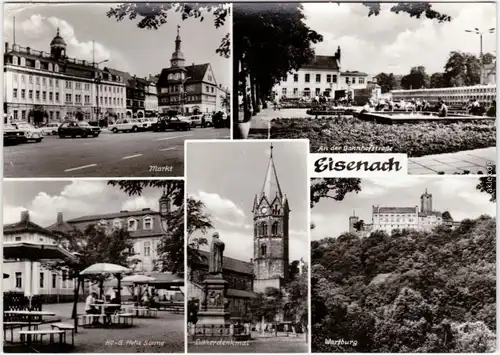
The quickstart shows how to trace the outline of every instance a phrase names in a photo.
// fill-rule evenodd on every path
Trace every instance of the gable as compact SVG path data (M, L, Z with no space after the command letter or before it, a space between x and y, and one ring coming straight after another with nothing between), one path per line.
M204 75L203 80L205 82L211 83L216 86L218 86L216 79L213 72L212 68L210 64L208 64L206 71Z

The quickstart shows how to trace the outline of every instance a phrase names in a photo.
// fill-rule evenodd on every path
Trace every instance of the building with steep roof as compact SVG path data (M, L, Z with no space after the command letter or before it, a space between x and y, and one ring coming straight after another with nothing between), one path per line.
M341 50L339 46L337 50L333 56L321 55L315 55L311 61L298 70L287 74L285 78L273 88L273 96L278 95L282 98L296 98L320 96L333 97L335 91L343 90L366 89L368 82L368 74L357 71L341 71Z
M175 49L170 60L171 66L162 70L157 83L158 99L158 105L160 113L167 114L174 111L186 115L206 113L211 113L222 110L218 105L217 96L220 94L218 90L219 86L214 74L210 63L196 64L186 65L186 60L181 49L180 25L178 26L177 35L175 42Z
M125 99L125 83L121 75L109 75L98 68L98 63L68 57L66 43L58 31L50 44L50 52L38 51L28 47L24 47L14 44L5 43L4 58L4 111L7 115L7 120L17 121L22 120L37 125L52 121L59 122L66 118L93 121L97 121L107 114L124 112Z
M356 234L361 233L362 236L366 236L376 231L384 231L390 235L393 230L411 229L421 231L430 231L435 227L444 223L441 212L433 210L432 205L432 196L426 189L420 198L420 209L418 205L412 207L392 207L372 206L372 223L368 224L364 223L360 224L360 218L354 214L349 219L349 232Z

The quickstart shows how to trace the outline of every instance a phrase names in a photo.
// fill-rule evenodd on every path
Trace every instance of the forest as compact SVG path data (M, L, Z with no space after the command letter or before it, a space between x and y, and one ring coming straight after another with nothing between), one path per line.
M495 249L496 219L484 215L476 219L466 219L454 228L442 225L437 227L431 232L422 232L411 230L394 230L391 235L378 231L365 238L346 232L337 238L327 238L312 242L311 248L312 264L312 352L429 352L438 353L461 352L494 352L496 343L496 260Z

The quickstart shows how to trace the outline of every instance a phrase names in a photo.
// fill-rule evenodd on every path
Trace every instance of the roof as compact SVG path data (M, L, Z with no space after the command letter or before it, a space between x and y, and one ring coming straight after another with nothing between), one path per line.
M57 222L45 228L54 233L67 234L71 233L74 229L74 227L70 224L64 221L61 223L59 223Z
M124 81L126 81L133 78L133 76L129 73L107 67L105 67L104 70L112 74L112 75L119 76L123 77Z
M340 69L338 63L336 56L315 55L313 59L307 64L302 68L319 69L323 69L338 70Z
M66 44L64 40L60 35L59 32L59 28L57 28L57 33L56 35L52 40L50 44L51 46L56 45L61 45L66 46Z
M257 293L251 291L247 291L234 289L229 289L228 287L227 291L227 295L228 297L241 298L256 298L258 297Z
M418 215L420 217L432 216L441 217L442 215L442 213L437 211L431 211L429 212L419 212Z
M226 270L244 274L253 275L253 263L247 262L232 258L223 256L223 269ZM208 267L208 262L209 252L201 250L199 252L202 256L201 265Z
M417 208L413 207L383 207L373 206L373 213L415 213Z
M346 72L341 72L341 76L368 76L368 74L363 72L355 71L344 71Z
M68 251L56 245L44 244L39 244L23 242L24 243L3 243L3 253L4 259L27 259L35 261L36 260L65 259L70 259L74 260L75 256Z
M203 80L207 71L210 66L209 62L204 64L185 66L184 68L186 71L186 77L189 78L186 82L186 84L194 83L199 82ZM163 87L168 86L169 82L168 78L168 74L172 71L173 68L166 68L162 70L157 82L157 86ZM174 68L177 69L179 68Z
M26 232L37 233L52 237L57 239L57 236L49 230L38 225L34 223L29 220L24 220L26 221L21 221L16 223L4 225L3 228L3 233L7 235L8 234L16 234Z
M272 152L273 148L271 144L271 151L265 179L263 187L261 193L261 197L265 196L269 202L275 201L274 200L277 195L282 200L283 196L280 185L278 179L276 169L274 162Z
M149 215L156 215L160 213L149 209L141 209L143 210L129 211L122 211L118 213L113 213L94 215L84 216L66 221L71 224L75 223L95 221L111 219L120 218L135 217Z

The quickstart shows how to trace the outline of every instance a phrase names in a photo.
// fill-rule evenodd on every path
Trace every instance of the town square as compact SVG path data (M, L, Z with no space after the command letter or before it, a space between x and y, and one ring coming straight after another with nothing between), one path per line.
M170 19L160 28L152 29L142 24L163 13L150 14L147 2L138 5L122 4L38 4L31 6L19 4L6 5L4 21L4 80L5 84L3 114L4 136L4 176L9 177L87 177L182 176L184 169L184 140L189 139L229 139L230 135L229 49L223 50L230 24L229 6L223 4L211 5L196 9L206 14L206 21L196 18L191 7L173 3L162 4ZM203 38L189 34L204 33ZM94 22L94 27L88 28L88 21Z
M382 4L378 3L286 3L250 4L233 5L234 19L234 83L234 129L234 138L269 139L309 138L311 142L311 152L352 153L408 153L410 174L487 174L496 157L496 6L492 3L413 3ZM273 52L274 61L261 60ZM280 28L282 31L267 32L268 27Z
M97 181L74 180L70 181L6 181L3 203L3 310L4 352L43 352L122 353L132 352L157 353L184 352L184 205L184 181L158 180Z

